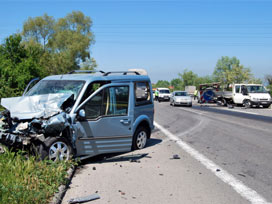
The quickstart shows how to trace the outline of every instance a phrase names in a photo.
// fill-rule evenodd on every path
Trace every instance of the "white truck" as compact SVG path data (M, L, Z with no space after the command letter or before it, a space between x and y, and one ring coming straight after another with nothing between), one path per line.
M230 88L230 91L220 91L215 94L216 101L224 105L231 104L238 104L242 105L247 108L254 107L262 107L267 108L271 105L272 101L270 94L268 92L262 84L232 84Z
M194 96L194 93L196 89L196 86L185 86L185 90L190 96Z

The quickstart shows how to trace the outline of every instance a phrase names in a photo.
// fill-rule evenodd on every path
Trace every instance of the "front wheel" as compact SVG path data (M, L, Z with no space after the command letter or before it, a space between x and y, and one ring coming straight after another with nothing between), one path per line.
M66 161L72 158L73 154L73 151L71 146L67 139L62 137L48 137L44 143L40 145L39 150L40 157L42 160L47 159L51 160L55 162L60 161Z
M251 107L251 103L249 99L248 101L247 99L243 101L243 106L246 108L250 108Z
M149 133L145 127L141 126L137 128L135 132L133 137L132 150L143 149L145 147Z

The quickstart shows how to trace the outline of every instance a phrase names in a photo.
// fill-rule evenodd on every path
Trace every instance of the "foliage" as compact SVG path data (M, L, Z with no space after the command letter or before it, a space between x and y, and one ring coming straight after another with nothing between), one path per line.
M246 68L242 65L240 65L240 61L235 57L229 58L231 57L224 56L218 60L213 74L216 81L221 82L222 85L226 85L234 83L247 83L251 80L253 80L253 78L251 72L249 68Z
M40 49L39 47L25 47L22 42L22 38L19 34L15 34L8 37L3 45L0 45L0 98L5 97L21 95L28 82L35 77L42 77L46 75L39 63Z
M170 85L174 87L172 88L175 90L181 90L182 88L181 89L182 85L182 80L180 78L176 78L172 80L171 79Z
M169 88L170 84L168 81L164 80L159 80L156 84L156 88L160 88L158 87L165 88Z
M94 37L92 31L91 33L92 20L79 11L74 11L63 18L56 20L46 14L34 18L30 18L24 23L22 35L24 36L26 43L36 42L42 44L44 52L40 60L41 64L49 74L62 74L80 68L80 65L83 61L84 69L92 69L97 66L94 59L90 57L90 45L94 43Z
M193 71L189 71L186 69L182 72L184 73L181 73L177 74L181 77L182 83L182 89L186 88L184 87L187 86L195 85L197 81L198 75L192 72Z
M67 182L67 171L73 164L71 161L67 162L63 162L55 163L48 161L37 161L37 158L31 156L27 159L24 152L20 152L16 153L8 151L3 154L0 154L0 203L36 203L40 204L44 203L48 203L49 199L58 191L58 187L66 182Z

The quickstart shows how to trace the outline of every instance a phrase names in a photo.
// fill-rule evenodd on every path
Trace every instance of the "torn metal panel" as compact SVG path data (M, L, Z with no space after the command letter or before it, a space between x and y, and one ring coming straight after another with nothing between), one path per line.
M62 111L62 105L74 94L68 93L70 94L64 93L59 93L55 94L46 94L42 95L26 96L21 97L3 98L1 100L1 105L10 111L10 116L13 118L17 118L21 120L23 120L35 118L48 118Z

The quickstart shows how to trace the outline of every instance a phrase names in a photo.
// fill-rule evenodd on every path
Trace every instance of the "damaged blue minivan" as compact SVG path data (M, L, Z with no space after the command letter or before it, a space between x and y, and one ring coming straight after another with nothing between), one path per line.
M49 76L36 83L31 89L25 91L24 95L20 97L6 98L1 98L1 105L6 109L1 113L0 126L0 143L6 146L14 148L27 149L37 153L43 159L47 158L54 161L61 160L66 160L74 157L78 157L82 159L105 153L125 152L144 148L154 128L153 122L154 118L154 109L151 84L150 79L144 70L136 71L107 72L99 71L74 71L68 74Z

